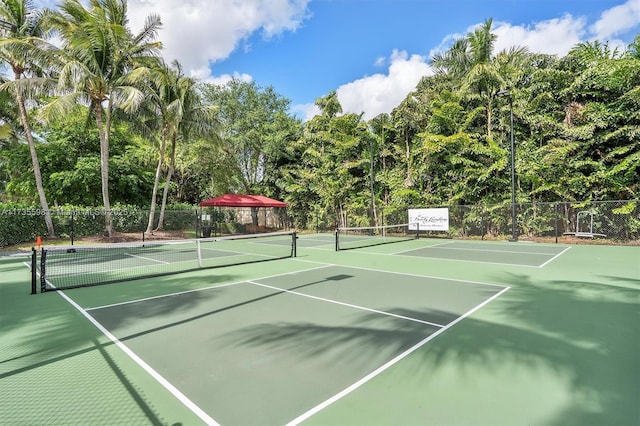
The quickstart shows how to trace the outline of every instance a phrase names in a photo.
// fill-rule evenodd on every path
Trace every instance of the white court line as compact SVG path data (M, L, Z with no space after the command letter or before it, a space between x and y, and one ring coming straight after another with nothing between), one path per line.
M252 281L247 281L248 283L267 288L296 295L339 305L384 315L419 323L440 328L445 327L444 325L417 319L387 312L365 307L361 306L324 298L277 287Z
M462 320L498 297L511 288L506 286L503 290L481 303L453 321L435 332L404 352L400 354L372 372L338 393L289 422L287 426L297 425L302 422L308 419L315 414L344 397L358 388L383 372L423 346L430 341Z
M443 258L427 256L414 256L402 254L411 251L420 250L418 249L412 249L394 253L380 253L368 251L360 250L358 252L372 255L391 256L397 256L415 259L419 258L424 259L428 259L446 261L464 262L473 263L492 265L512 266L521 267L536 268L540 267L537 265L528 265L516 263L493 262L483 261L479 261L459 259L455 259L443 257Z
M219 424L168 381L145 362L129 348L112 334L85 310L63 292L62 290L57 290L58 294L69 303L94 325L102 333L137 364L149 374L161 385L207 425L217 426ZM56 287L49 283L54 288Z
M176 296L215 288L220 288L240 284L243 282L232 282L234 283L229 283L206 287L207 288L189 290L161 295L148 297L144 298L127 301L87 308L85 310L89 312L90 311L119 306L131 304L157 299Z
M139 259L146 260L163 264L169 264L170 262L163 261L150 258L144 256L140 256L128 253L124 253L124 255Z
M329 244L325 244L322 246L317 246L301 247L305 250L309 249L312 250L333 251L334 252L335 252L335 248L331 247L322 247L325 246L329 246Z
M436 248L457 243L454 241L448 241L450 242L446 242L432 245L425 246L424 248ZM414 250L416 249L412 249L410 250L405 250L408 251Z
M247 280L228 283L215 285L214 285L197 289L188 290L143 298L111 304L98 306L89 308L86 308L86 311L91 311L106 308L138 303L150 300L165 298L191 293L203 291L247 283ZM327 265L297 271L278 274L257 278L255 280L260 280L289 275L314 270L325 268L331 266L330 264L325 264Z
M550 259L538 267L541 268L545 266L567 251L572 247L567 247L567 248Z
M404 252L433 248L444 250L453 250L470 251L483 252L506 253L527 254L536 255L552 256L554 253L529 252L525 251L502 250L498 250L478 248L467 248L453 247L453 248L437 246L428 246L426 247L422 247L417 249L404 251Z
M365 267L349 266L337 264L305 260L296 258L295 260L301 262L320 264L337 267L363 270L377 272L418 277L449 281L467 283L477 284L481 285L499 287L505 288L505 285L461 279L450 278L437 276L417 274L404 272L391 271Z

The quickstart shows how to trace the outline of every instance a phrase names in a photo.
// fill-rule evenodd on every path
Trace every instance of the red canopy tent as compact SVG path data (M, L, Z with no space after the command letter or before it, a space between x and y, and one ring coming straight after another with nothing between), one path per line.
M287 204L281 201L276 200L260 195L247 195L225 194L220 196L203 201L199 205L202 207L214 206L221 207L265 207L286 208Z
M218 233L248 233L265 232L266 230L281 229L286 225L286 214L275 213L275 209L285 212L287 204L283 202L260 195L247 195L226 194L200 202L198 206L203 207L230 208L236 212L231 216L223 215L222 220L219 215L202 215L203 219L203 235L208 236L211 230L211 225L214 225L214 230ZM258 214L260 208L264 208L262 216ZM270 213L268 218L267 209Z

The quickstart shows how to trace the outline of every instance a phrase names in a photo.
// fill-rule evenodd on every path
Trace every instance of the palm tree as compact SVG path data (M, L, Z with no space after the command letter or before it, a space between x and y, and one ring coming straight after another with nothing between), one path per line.
M493 55L494 46L497 36L491 32L492 26L492 19L488 19L482 25L466 35L466 37L456 40L449 50L433 57L432 62L438 74L446 74L452 77L453 81L461 81L459 89L464 93L468 94L469 99L478 101L484 105L484 110L487 126L487 137L491 138L493 115L492 106L499 91L511 85L509 77L513 70L522 64L528 53L527 48L517 47Z
M472 70L475 66L490 64L492 57L493 49L497 36L491 32L492 23L492 19L487 19L484 24L468 34L463 38L456 39L452 46L445 52L435 55L432 59L432 63L438 74L448 74L456 78L464 79Z
M143 64L144 60L157 55L161 43L154 40L161 23L158 15L149 15L140 33L134 35L128 30L127 5L126 0L90 0L86 9L82 0L64 0L57 11L50 15L51 22L61 36L63 60L59 70L59 89L67 91L43 109L44 117L63 114L79 102L88 105L90 114L95 120L100 138L102 196L105 213L105 230L108 236L112 236L112 226L109 195L109 143L113 112L116 107L129 112L137 109L144 97L142 91L131 84L128 79L130 73L137 67Z
M176 152L178 142L187 143L191 137L205 137L219 141L219 127L220 123L215 114L217 110L216 106L205 105L197 88L196 80L184 76L180 65L177 61L173 63L175 68L174 81L175 98L172 102L169 109L171 122L171 149L170 160L164 187L160 214L156 230L163 230L164 215L171 181L175 167Z
M162 59L158 57L156 65L146 68L136 70L131 76L131 81L139 86L145 91L147 100L141 109L137 122L141 122L144 133L160 132L160 144L158 152L158 161L156 169L154 184L151 197L149 217L147 227L145 232L151 234L153 230L157 200L157 194L162 174L162 169L165 159L167 140L171 135L173 122L171 113L177 108L176 89L177 72L165 63ZM174 67L179 67L177 61Z
M207 114L201 114L202 107L196 105L199 101L194 103L193 99L199 97L193 90L196 81L184 75L182 67L178 61L173 61L170 66L159 59L154 66L136 70L131 76L131 81L139 85L145 91L147 100L144 107L141 119L145 125L145 129L160 131L160 143L154 185L151 198L150 211L146 232L152 234L157 200L157 195L163 168L167 143L171 143L170 165L167 174L158 229L162 229L164 208L167 199L169 183L173 174L175 163L176 146L179 132L183 132L190 120L196 120L203 130L210 130L209 126L213 125L212 117Z
M590 41L583 42L578 44L571 49L568 56L578 63L581 67L586 68L595 65L597 62L610 59L619 59L625 54L617 48L611 49L608 43L603 43L597 40L592 42Z
M28 0L3 0L0 4L0 17L7 27L8 37L0 40L0 58L9 65L13 72L14 79L6 82L0 86L2 90L7 90L13 95L18 108L20 120L29 148L37 190L49 237L55 238L55 232L43 184L41 171L35 143L30 124L25 103L25 92L29 87L23 79L28 79L30 75L37 75L40 71L39 67L31 60L37 56L32 54L37 45L43 42L40 38L44 33L41 23L41 14L33 8L33 2Z

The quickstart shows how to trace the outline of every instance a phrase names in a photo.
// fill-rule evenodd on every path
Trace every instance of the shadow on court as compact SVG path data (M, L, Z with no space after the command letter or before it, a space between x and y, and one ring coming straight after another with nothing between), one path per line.
M511 286L510 291L426 344L380 377L378 382L358 388L359 395L345 403L346 411L326 409L310 419L309 424L345 424L345 411L354 424L443 424L442 418L456 424L512 424L537 418L541 424L625 425L638 424L640 384L638 308L640 304L640 279L602 273L593 280L537 278L536 273L495 272L492 280ZM0 386L4 394L0 417L10 424L79 423L112 423L119 415L129 423L153 424L194 423L192 416L149 393L145 379L133 372L130 365L93 325L55 293L28 297L23 274L16 274L23 266L12 263L2 270L6 278L0 285L2 340L0 347ZM255 392L264 399L278 392L297 365L319 367L305 372L310 380L309 388L289 389L301 398L332 379L325 368L334 366L350 384L371 370L368 360L394 357L435 331L420 324L397 320L382 324L377 313L356 312L344 324L310 322L306 308L283 304L279 309L297 309L297 320L273 321L262 315L234 330L220 331L212 346L233 361L238 349L261 354L260 363L279 356L289 368L277 371L262 370L260 365L244 365L254 383L264 379L267 385ZM105 310L102 319L111 328L121 329L128 342L201 319L270 302L285 291L262 289L262 295L247 299L242 293L236 302L228 298L228 287L219 287L212 291L196 291L144 306L145 302ZM102 296L119 292L120 299L156 295L163 279L69 291L75 300L100 300ZM254 423L271 424L291 420L293 411L270 413L264 410ZM409 309L399 303L389 303L384 310L414 319L425 315L425 310ZM350 277L337 274L327 278L293 286L289 290L313 289L319 283L335 283ZM429 317L447 324L456 315L436 305L430 308ZM234 410L241 408L254 415L248 401L237 395ZM208 391L218 398L230 397L225 387ZM185 290L202 278L183 278ZM199 381L205 388L210 379L200 371ZM166 350L165 341L155 340L154 348ZM214 282L232 281L231 275ZM100 310L90 312L100 319ZM205 350L196 345L192 351ZM201 313L191 315L197 307Z
M265 295L245 300L242 294L241 301L178 320L173 320L175 313L185 312L196 306L205 302L210 305L216 299L223 299L225 294L231 287L216 287L209 289L157 298L105 308L104 312L97 310L92 312L92 316L109 329L123 328L123 322L130 322L140 325L140 318L151 318L157 322L158 318L164 318L169 321L162 325L142 330L136 333L125 335L119 339L123 341L181 325L227 311L249 305L284 294L288 291L293 291L330 281L339 281L351 277L347 275L335 275L324 279L300 285L281 291L277 290Z
M100 343L105 337L66 302L56 294L37 296L28 295L28 287L22 279L22 274L10 276L2 264L4 279L0 286L0 388L4 400L0 406L0 424L57 424L106 423L120 417L130 423L161 424L166 422L152 401L144 395L136 381L110 353L110 348L116 349L112 342Z
M640 410L636 398L640 391L640 369L636 357L640 350L640 333L637 321L640 293L636 290L605 286L598 283L565 280L551 281L537 281L526 275L506 274L500 278L514 287L489 308L506 320L500 323L485 321L475 316L467 318L455 327L455 332L446 332L414 354L400 381L421 387L424 381L433 380L440 370L452 365L469 375L501 375L516 365L521 375L534 378L529 385L500 403L531 411L536 398L550 397L537 393L545 391L548 383L563 382L566 400L563 409L546 418L547 424L569 424L596 425L609 424L632 425L640 418ZM383 332L367 323L376 315L363 315L354 327L321 327L303 322L294 324L258 324L225 336L230 345L261 347L268 351L282 352L303 360L329 353L335 362L355 362L390 345L400 351L416 342L416 330L411 324ZM445 415L450 406L432 401L429 409L434 418ZM416 411L415 418L404 412L398 420L404 424L426 420L425 412ZM623 281L638 285L640 281L623 277L608 277L613 281ZM449 418L473 419L473 408L466 407L469 411L468 417L449 414ZM398 309L404 316L415 317L422 313ZM483 390L488 393L503 394L500 388ZM403 389L392 389L402 398ZM316 421L321 424L324 418L320 412ZM456 395L445 396L443 403Z

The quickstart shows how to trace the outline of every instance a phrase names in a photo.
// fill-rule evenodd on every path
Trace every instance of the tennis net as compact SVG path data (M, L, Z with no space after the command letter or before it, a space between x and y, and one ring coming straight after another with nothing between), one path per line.
M366 227L348 227L338 228L336 231L335 245L336 251L352 249L411 240L419 238L419 232L417 224L408 224L404 224Z
M37 266L38 270L33 279L38 274L41 292L119 282L172 274L201 269L221 267L287 258L296 256L296 233L293 231L215 238L173 241L109 244L93 246L74 246L42 248Z

